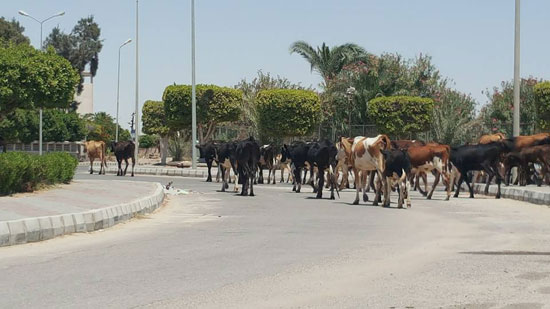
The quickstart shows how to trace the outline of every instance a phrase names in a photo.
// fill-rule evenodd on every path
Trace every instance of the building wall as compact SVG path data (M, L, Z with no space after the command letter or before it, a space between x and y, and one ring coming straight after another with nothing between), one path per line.
M79 102L80 103L78 107L77 112L81 115L82 115L94 112L93 105L93 83L83 83L83 90L81 94L79 95L75 95L75 101Z

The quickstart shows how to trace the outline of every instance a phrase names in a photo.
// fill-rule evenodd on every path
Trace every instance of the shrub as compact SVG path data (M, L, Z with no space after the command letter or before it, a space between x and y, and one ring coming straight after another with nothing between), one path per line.
M534 86L535 102L539 122L538 124L540 128L546 130L550 128L550 81L546 81L537 84Z
M159 140L158 136L154 135L150 135L146 134L147 135L141 135L139 138L139 142L140 148L148 148L157 147L159 142Z
M68 153L62 152L49 153L42 156L18 152L10 152L0 154L0 169L3 173L0 173L0 195L5 195L20 192L29 192L35 190L41 185L49 185L59 183L69 183L73 178L78 161Z
M368 103L368 110L369 118L373 119L379 131L391 135L402 136L409 133L422 132L429 129L433 113L434 103L433 99L407 96L389 96L387 97L379 97L372 100Z
M216 126L220 123L234 121L238 120L241 113L242 92L240 90L212 85L196 85L196 92L197 122L199 138L202 141L208 141L214 132ZM173 131L191 128L192 116L192 88L188 85L173 85L166 87L163 96L164 106L166 118L166 125Z
M314 92L309 90L287 89L271 89L269 90L263 90L258 93L256 100L256 108L258 115L260 134L267 137L303 136L312 132L315 126L319 121L321 107L318 95Z

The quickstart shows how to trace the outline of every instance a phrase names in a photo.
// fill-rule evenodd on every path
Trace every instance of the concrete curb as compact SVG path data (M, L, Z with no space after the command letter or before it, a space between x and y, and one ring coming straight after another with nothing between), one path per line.
M206 178L208 173L202 170L183 169L177 168L155 168L139 167L135 167L134 170L134 174L139 175L171 176L194 177ZM106 173L111 174L116 174L119 168L113 167L107 167ZM129 167L126 176L129 176L131 173L131 167ZM214 178L217 170L212 171Z
M45 240L64 235L81 232L89 232L110 227L134 217L139 214L150 213L159 208L165 198L164 189L160 183L156 183L156 188L153 194L139 199L129 203L125 203L103 208L91 210L86 212L42 217L30 218L8 221L0 221L0 247L5 246L21 244Z
M534 204L542 205L546 205L550 206L550 193L532 191L525 188L513 187L507 187L501 184L501 197L515 200L528 202ZM473 188L475 193L480 194L484 194L485 184L475 184ZM497 192L497 185L490 185L488 193L489 196L495 196Z

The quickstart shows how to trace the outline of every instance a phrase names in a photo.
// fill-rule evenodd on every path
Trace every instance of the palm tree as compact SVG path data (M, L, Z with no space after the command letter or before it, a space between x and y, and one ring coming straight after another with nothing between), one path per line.
M295 41L290 47L290 53L298 53L310 63L311 67L311 71L317 71L322 77L324 81L324 87L327 87L330 81L347 65L367 58L367 52L361 47L352 43L348 43L330 48L324 43L315 49L305 41Z

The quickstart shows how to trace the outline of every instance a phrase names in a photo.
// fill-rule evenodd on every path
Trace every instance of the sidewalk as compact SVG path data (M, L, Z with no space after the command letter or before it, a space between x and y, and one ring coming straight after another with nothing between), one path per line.
M522 187L520 186L505 186L503 183L501 186L501 198L505 198L528 202L530 203L550 206L550 186L545 185L538 187L535 185L530 185ZM473 188L475 193L479 194L483 194L485 186L485 184L476 183ZM497 192L497 185L489 185L489 189L488 196L495 196ZM460 195L467 194L467 188L465 184L463 184L462 188L464 192Z
M118 223L144 213L152 212L160 206L164 198L164 192L162 186L157 183L120 181L78 180L68 185L64 185L47 190L10 196L0 197L0 246L12 245L44 240L59 236L76 232L89 232L110 227Z

